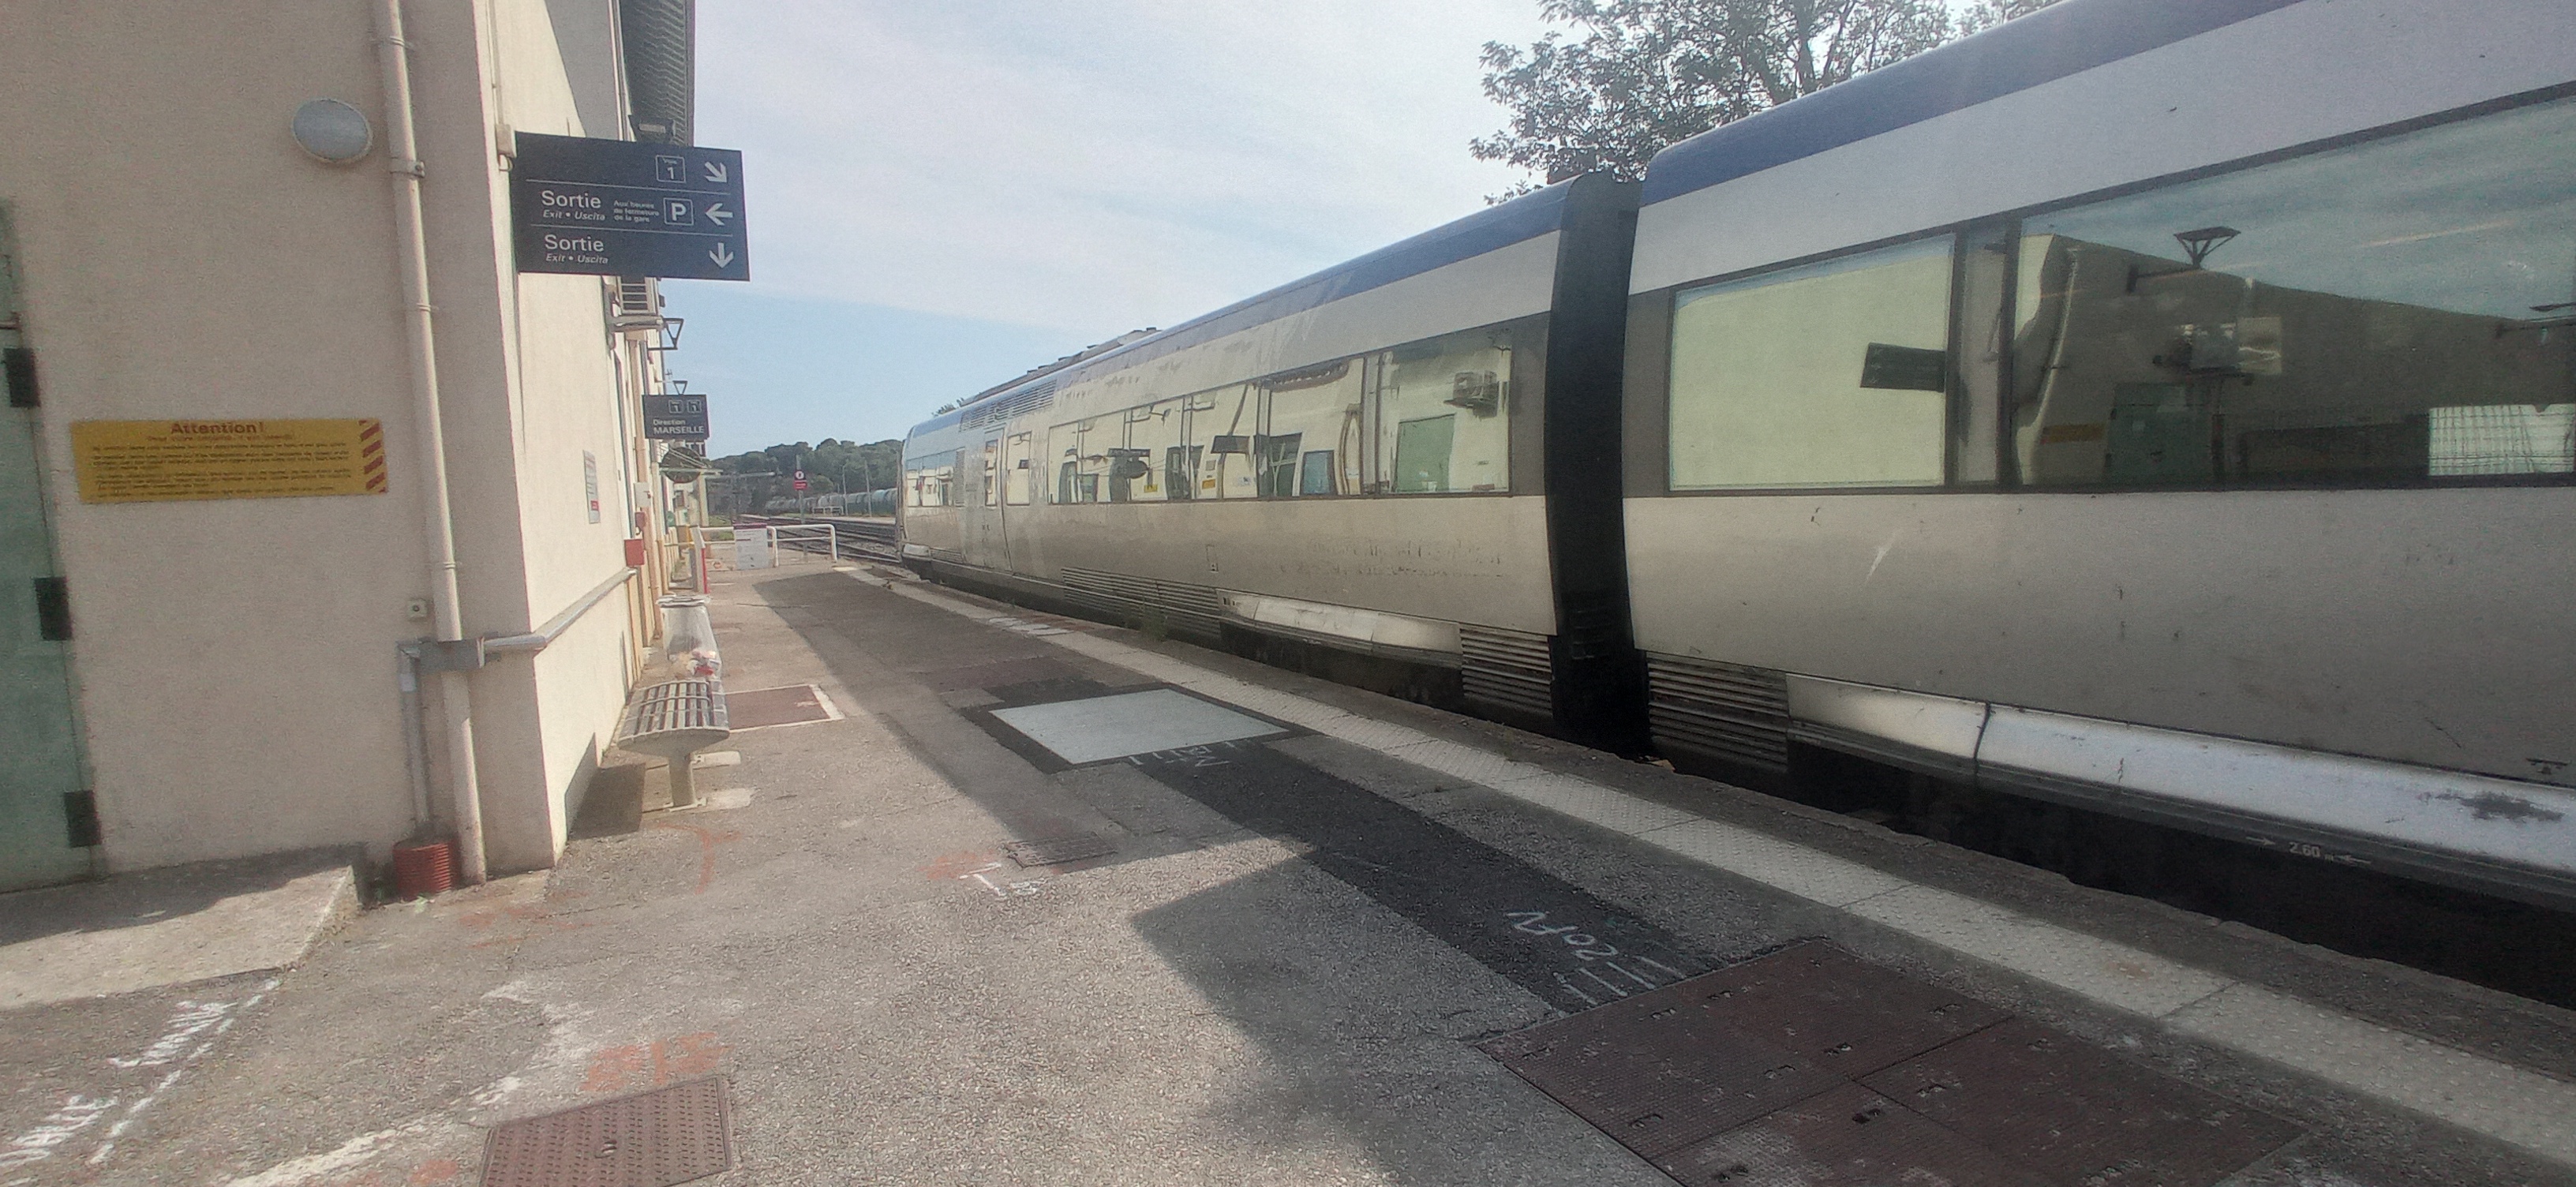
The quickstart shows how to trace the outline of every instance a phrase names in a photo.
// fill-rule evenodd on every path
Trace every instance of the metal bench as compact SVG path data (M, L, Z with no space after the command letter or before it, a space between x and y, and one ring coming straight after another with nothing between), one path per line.
M614 746L668 760L672 808L684 808L696 804L691 757L698 751L723 741L730 736L727 705L720 681L711 677L667 681L642 688L629 703L613 738Z

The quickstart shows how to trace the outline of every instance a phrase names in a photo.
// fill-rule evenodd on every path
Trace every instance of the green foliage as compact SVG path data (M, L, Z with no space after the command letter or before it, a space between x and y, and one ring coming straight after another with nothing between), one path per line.
M1474 157L1520 166L1551 182L1598 170L1635 180L1662 147L2050 4L2052 0L1981 0L1957 14L1942 0L1539 0L1543 17L1572 27L1576 37L1556 32L1525 48L1489 41L1483 50L1485 92L1512 113L1507 129L1469 144ZM1505 200L1536 188L1526 181L1492 200Z
M723 484L727 489L722 506L755 512L771 498L791 496L793 472L801 467L810 478L806 495L871 491L895 486L900 482L902 442L890 439L862 444L827 438L818 443L794 442L712 459L709 465L725 474L741 476Z

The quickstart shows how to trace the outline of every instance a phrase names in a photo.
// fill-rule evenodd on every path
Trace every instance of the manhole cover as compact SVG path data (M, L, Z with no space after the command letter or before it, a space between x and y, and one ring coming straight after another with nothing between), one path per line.
M2119 1058L2036 1022L2017 1018L1866 1078L1866 1085L1943 1126L2061 1181L2137 1183L2174 1187L2214 1183L2299 1135L2295 1126Z
M2075 1038L1818 944L1807 944L1489 1041L1483 1048L1530 1083L1679 1181L1687 1184L1952 1183L2133 1183L2143 1187L2207 1187L2297 1136L2288 1123L2110 1055Z
M722 1172L732 1166L728 1104L724 1079L713 1077L497 1126L488 1138L482 1187L665 1187Z
M1607 1021L1597 1009L1497 1040L1486 1048L1516 1073L1625 1146L1651 1160L1846 1082L1812 1061L1717 1026L1705 1011L1695 1009L1694 980L1622 1001Z
M1845 1085L1654 1161L1662 1171L1690 1187L1719 1184L1729 1187L1806 1187L1813 1184L1955 1184L1982 1187L2044 1187L2049 1182L1857 1085Z
M1113 853L1117 847L1110 840L1093 834L1074 834L1065 836L1008 842L1003 847L1004 853L1023 868L1063 864Z
M729 724L736 731L757 728L840 719L841 713L815 685L805 684L730 693L725 697Z
M1845 1077L1858 1078L2007 1019L2007 1012L1868 963L1824 943L1807 943L1705 976L1696 983L1701 996L1698 1004L1728 1028L1808 1058Z

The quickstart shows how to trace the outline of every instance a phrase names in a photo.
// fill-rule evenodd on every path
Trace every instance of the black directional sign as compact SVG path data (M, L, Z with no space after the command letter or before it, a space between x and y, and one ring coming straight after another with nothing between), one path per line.
M707 399L700 395L644 395L643 400L645 438L690 441L705 441L711 436Z
M518 133L512 185L519 271L728 280L749 280L741 154L734 150Z

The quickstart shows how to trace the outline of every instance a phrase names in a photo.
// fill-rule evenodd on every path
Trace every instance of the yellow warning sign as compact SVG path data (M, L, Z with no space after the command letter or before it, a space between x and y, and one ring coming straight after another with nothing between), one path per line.
M75 465L81 501L95 503L337 495L382 494L387 488L383 430L376 419L299 419L295 420L136 421L84 421L71 425Z

